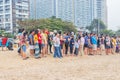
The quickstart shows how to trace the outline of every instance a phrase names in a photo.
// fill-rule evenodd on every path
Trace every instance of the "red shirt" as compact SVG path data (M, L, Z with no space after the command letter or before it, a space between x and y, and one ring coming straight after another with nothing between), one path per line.
M8 39L9 38L4 37L3 39L2 37L2 45L6 45L6 43Z
M38 43L41 44L42 44L42 38L41 34L38 34Z
M48 36L49 32L48 31L45 32Z

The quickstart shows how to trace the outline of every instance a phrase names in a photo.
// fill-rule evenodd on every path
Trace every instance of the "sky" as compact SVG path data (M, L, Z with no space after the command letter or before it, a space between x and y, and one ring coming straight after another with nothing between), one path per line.
M108 28L113 30L117 30L119 26L120 29L120 8L119 10L120 6L120 0L107 0L108 12Z

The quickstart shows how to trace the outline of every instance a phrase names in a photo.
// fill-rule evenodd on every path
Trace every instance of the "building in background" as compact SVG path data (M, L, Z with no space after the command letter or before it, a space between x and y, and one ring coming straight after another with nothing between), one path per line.
M5 30L9 32L13 32L14 30L15 29L16 29L18 19L19 20L24 20L29 18L29 0L0 0L0 28L4 28Z
M92 0L75 0L75 25L79 27L84 27L89 26L94 17L93 13L94 13L93 7L94 9Z
M95 18L99 19L105 23L107 26L107 7L106 3L107 5L106 0L96 0L96 8L95 13L96 11L96 17Z
M30 18L35 19L44 18L48 18L54 16L56 16L56 18L61 18L63 20L67 21L72 22L78 27L85 27L90 25L93 20L94 19L98 19L102 20L107 26L107 7L106 0L30 0Z
M85 27L89 25L93 19L98 19L102 20L107 26L107 9L106 0L0 0L0 28L5 28L7 32L8 31L13 32L13 31L17 25L17 21L22 20L28 19L29 17L32 19L48 18L54 16L56 16L56 18L61 18L63 20L67 21L72 22L78 27ZM30 16L29 15L30 13Z
M75 20L74 15L74 0L56 0L55 6L56 4L55 8L56 6L56 15L54 15L58 18L62 18L61 19L69 22L73 22L74 24L74 18Z
M47 18L52 17L50 16L54 16L55 13L54 12L55 6L54 5L55 1L54 3L55 0L30 0L30 18L33 19Z
M90 25L92 23L90 22L94 20L92 19L98 19L102 21L107 25L107 5L106 0L75 0L75 25L79 27L85 27Z

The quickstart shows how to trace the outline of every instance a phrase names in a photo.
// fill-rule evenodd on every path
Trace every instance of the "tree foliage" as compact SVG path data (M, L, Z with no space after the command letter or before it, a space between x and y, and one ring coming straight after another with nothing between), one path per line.
M19 26L26 29L27 30L38 29L42 29L46 28L51 31L55 30L68 31L66 32L70 31L74 31L75 33L76 29L75 26L72 24L74 23L63 21L59 18L57 18L53 16L54 17L44 19L40 19L34 20L32 19L23 21L19 21L17 22Z
M113 30L109 30L105 29L106 30L102 30L101 33L107 35L113 36L115 33Z
M120 36L120 29L116 31L116 35Z
M85 28L92 32L93 31L97 30L97 29L99 25L100 32L101 31L107 28L107 27L104 23L103 21L96 19L95 19L91 22L90 26L88 26Z
M4 36L9 38L13 38L14 36L14 35L10 33L5 33L7 32L3 29L1 29L0 32L0 36Z

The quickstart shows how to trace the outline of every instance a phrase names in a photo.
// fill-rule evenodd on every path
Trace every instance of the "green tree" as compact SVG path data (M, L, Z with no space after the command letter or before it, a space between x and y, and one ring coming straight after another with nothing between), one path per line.
M85 28L92 32L93 31L97 31L98 25L100 30L101 31L107 28L107 27L104 23L103 21L96 19L95 19L91 22L90 26L88 26Z
M109 30L105 29L106 30L102 30L101 33L107 35L113 36L115 33L113 30Z
M116 31L116 35L120 36L120 29Z
M57 18L53 16L54 17L43 19L34 20L32 19L23 21L19 21L17 22L20 28L22 28L20 27L27 29L25 30L39 29L37 28L42 29L46 28L51 31L55 30L68 31L66 32L72 31L76 32L76 29L74 25L73 24L73 23L65 21L63 21L59 18Z

